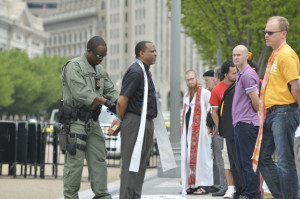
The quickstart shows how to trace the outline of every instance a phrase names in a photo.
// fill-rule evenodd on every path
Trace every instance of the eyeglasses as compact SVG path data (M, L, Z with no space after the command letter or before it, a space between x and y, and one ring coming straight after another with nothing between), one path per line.
M91 50L91 51L97 59L105 59L103 58L107 55L99 55L95 53L95 52Z
M269 31L267 31L263 30L264 35L267 34L270 36L274 34L275 33L279 32L283 32L285 30L277 31L273 31L275 32Z

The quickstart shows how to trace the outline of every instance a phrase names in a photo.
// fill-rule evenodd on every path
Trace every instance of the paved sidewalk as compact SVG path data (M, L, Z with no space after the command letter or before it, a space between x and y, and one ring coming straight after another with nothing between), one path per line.
M142 199L181 199L181 193L180 195L181 187L179 183L181 179L177 178L165 178L157 177L157 170L151 170L153 171L146 172L145 181L143 186L142 195ZM119 199L119 191L120 181L116 181L108 184L108 189L109 191L112 195L113 199ZM93 197L94 195L93 193L90 189L79 193L79 198L82 199L89 199ZM212 197L210 193L206 195L202 195L198 196L194 195L188 195L187 199L188 198L195 198L212 199L210 198L219 199L223 199L223 197Z

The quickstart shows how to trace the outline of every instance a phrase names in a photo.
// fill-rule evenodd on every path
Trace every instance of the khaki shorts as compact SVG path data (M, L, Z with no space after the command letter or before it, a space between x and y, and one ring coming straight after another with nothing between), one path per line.
M222 155L224 162L224 169L229 169L230 171L230 165L227 149L226 141L224 138L224 147L222 151Z

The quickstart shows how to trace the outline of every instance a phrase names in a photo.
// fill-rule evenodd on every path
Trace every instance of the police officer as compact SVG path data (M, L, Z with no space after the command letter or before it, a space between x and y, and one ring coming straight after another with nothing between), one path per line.
M95 36L88 41L86 53L82 56L73 59L64 66L62 77L63 83L63 93L64 107L72 107L72 118L68 129L67 146L63 176L64 188L64 197L67 199L73 199L78 198L78 192L80 187L82 171L85 157L87 161L89 174L91 182L91 187L95 195L94 198L111 199L111 195L107 192L107 178L106 157L105 138L100 127L98 119L100 113L101 103L112 109L117 99L119 94L114 88L114 86L107 73L100 64L107 53L107 47L105 42L100 36Z

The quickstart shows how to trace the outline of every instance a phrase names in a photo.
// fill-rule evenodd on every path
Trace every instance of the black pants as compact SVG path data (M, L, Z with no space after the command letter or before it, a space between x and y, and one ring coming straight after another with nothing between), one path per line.
M241 168L237 158L236 150L235 141L234 139L225 139L226 141L227 148L230 165L231 171L233 178L236 190L236 194L241 195L242 192L245 185L244 182Z
M141 199L141 194L146 168L148 163L153 142L154 125L152 120L147 119L145 127L145 131L143 143L140 163L139 172L130 172L129 169L131 159L136 140L137 140L138 133L140 122L140 116L132 113L126 113L122 123L121 130L121 156L122 160L121 177L120 193L119 198L122 199Z

